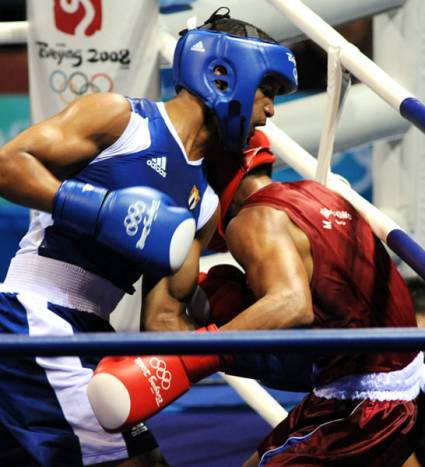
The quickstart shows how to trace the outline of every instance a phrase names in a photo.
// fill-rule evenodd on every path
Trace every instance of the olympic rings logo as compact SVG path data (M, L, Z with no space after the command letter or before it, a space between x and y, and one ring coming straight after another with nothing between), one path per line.
M124 220L124 227L125 225L127 235L131 236L135 236L137 234L139 225L142 222L143 216L146 210L146 204L141 201L137 201L129 206L127 213L128 213Z
M156 374L156 378L161 382L161 386L163 390L168 390L171 386L172 375L170 371L168 371L165 361L160 359L156 357L152 357L150 360L150 366L154 369Z
M49 85L51 90L55 93L60 95L61 99L67 103L74 98L90 93L109 92L113 90L113 82L110 76L101 72L96 73L90 77L80 71L72 72L69 76L61 70L54 70L49 77ZM67 100L65 94L71 95L71 99Z

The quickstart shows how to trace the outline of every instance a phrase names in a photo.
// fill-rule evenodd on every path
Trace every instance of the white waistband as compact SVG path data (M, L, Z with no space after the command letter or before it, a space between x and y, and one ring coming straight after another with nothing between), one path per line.
M114 286L111 282L81 268L74 265L34 254L21 254L12 259L6 278L1 288L2 291L37 294L42 296L49 302L62 306L93 313L107 320L109 315L114 309L124 294L124 291Z
M421 390L424 391L425 381L425 371L424 356L421 351L411 363L404 368L400 370L389 372L380 372L358 375L351 375L343 377L327 385L315 388L314 395L328 399L346 399L350 400L363 399L367 399L383 401L394 400L412 400L416 398Z

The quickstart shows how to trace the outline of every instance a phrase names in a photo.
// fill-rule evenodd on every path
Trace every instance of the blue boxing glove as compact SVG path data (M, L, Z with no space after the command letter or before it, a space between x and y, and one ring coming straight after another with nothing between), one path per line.
M92 236L98 241L127 257L142 264L143 269L159 276L172 274L182 266L189 252L196 230L195 220L187 209L177 206L169 196L157 190L146 187L132 187L113 191L72 180L68 180L62 183L55 197L52 215L55 222L66 225L77 232Z

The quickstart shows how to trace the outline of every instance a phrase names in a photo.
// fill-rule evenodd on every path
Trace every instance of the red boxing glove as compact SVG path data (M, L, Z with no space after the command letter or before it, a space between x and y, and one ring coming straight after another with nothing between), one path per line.
M101 426L107 431L117 432L145 420L160 411L189 390L192 385L203 378L214 373L222 368L223 360L217 355L191 355L189 356L140 356L106 357L101 360L88 386L88 397L93 410ZM218 332L217 326L212 325L207 328L200 329L196 332Z
M200 273L199 278L199 285L188 305L188 314L194 321L200 325L206 325L210 323L214 323L221 326L229 322L236 316L255 302L253 294L246 284L246 275L239 269L233 265L225 264L213 266L207 273Z

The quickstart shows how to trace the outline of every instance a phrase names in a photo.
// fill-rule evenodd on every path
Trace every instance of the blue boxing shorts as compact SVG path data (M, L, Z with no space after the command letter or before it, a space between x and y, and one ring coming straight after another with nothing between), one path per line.
M153 436L143 423L126 432L113 434L105 432L98 423L87 398L86 387L101 356L97 357L60 356L55 357L29 357L0 358L0 465L39 465L56 467L63 465L79 466L129 458L156 448L157 444ZM114 330L107 321L93 313L86 312L48 302L42 295L25 291L18 293L6 292L4 285L0 297L0 333L33 335L59 335L68 336L83 332L108 332Z

